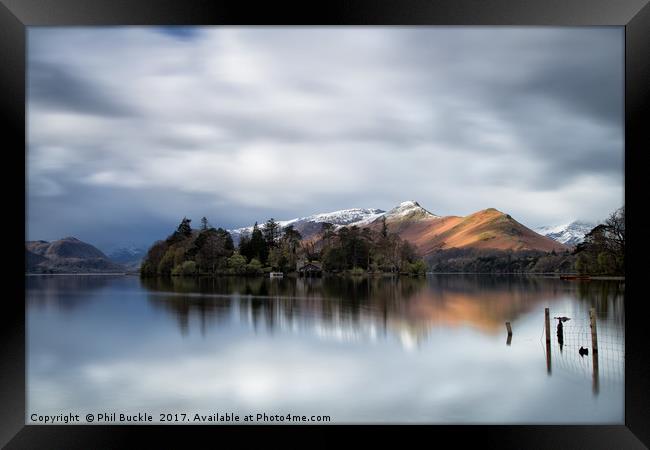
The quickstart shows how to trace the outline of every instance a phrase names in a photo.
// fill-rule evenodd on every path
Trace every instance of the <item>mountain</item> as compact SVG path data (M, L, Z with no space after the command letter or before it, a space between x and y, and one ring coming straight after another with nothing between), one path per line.
M411 203L413 204L394 215L386 214L386 224L389 230L397 233L404 239L414 244L421 255L426 255L438 250L445 250L453 248L470 248L479 249L518 250L563 251L568 248L564 245L537 233L518 222L509 215L492 208L479 211L464 217L458 216L438 216L430 213L419 206L416 201ZM379 226L375 221L372 226Z
M543 226L536 229L535 231L540 234L548 237L556 241L569 246L574 246L580 243L584 240L584 236L592 230L597 225L593 223L581 221L574 221L570 223L556 226Z
M304 239L309 239L321 232L323 223L331 223L338 227L344 226L359 225L373 221L382 215L385 211L378 209L368 209L354 208L324 213L320 213L309 216L281 221L278 222L282 228L292 224L296 230L300 232ZM228 230L232 237L236 246L242 234L252 232L254 226L250 226L231 230ZM259 226L263 227L263 222L259 222Z
M414 244L419 253L424 256L439 250L459 248L514 250L564 251L568 249L567 245L537 233L518 222L509 215L492 208L479 211L464 217L458 216L439 216L425 209L417 202L412 200L403 202L386 212L378 209L351 209L318 214L302 218L279 222L283 228L291 223L303 235L303 239L318 238L323 222L335 223L337 229L343 226L353 226L366 227L379 231L383 225L384 220L389 231L396 233L402 238ZM233 240L237 241L242 232L251 232L252 226L230 231L233 236Z
M31 273L120 273L125 271L125 266L113 262L101 251L90 244L81 241L73 237L67 237L62 239L50 242L46 241L29 241L25 243L26 272Z
M137 270L140 266L143 259L147 255L147 250L134 245L127 245L129 246L116 247L107 252L107 255L110 260L116 263L124 265L130 270Z

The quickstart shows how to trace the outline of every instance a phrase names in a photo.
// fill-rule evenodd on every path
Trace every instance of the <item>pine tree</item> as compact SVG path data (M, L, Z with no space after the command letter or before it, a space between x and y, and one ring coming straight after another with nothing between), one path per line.
M257 221L254 226L253 231L251 235L251 259L256 258L262 262L262 263L266 263L268 255L268 247L261 230L259 229Z
M263 228L263 232L264 238L267 244L267 247L271 248L276 246L277 242L280 232L280 225L271 217L265 224Z
M179 225L177 229L177 232L181 235L187 237L191 236L192 232L191 225L190 227L191 219L184 217Z

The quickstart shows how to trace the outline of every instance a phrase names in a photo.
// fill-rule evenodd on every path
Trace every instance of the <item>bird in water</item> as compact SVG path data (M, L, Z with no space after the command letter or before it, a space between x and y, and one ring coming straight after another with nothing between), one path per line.
M569 317L561 316L559 317L554 317L554 319L558 319L561 322L565 322L571 320Z
M588 349L581 346L579 350L579 353L581 357L587 355L588 355Z

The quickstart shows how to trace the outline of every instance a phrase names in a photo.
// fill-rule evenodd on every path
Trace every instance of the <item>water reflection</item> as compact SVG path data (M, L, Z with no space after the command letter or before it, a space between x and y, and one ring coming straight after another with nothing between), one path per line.
M103 289L115 289L116 281L124 281L124 275L96 275L86 276L82 275L76 276L54 275L35 275L26 277L26 299L28 307L38 307L43 308L50 307L68 310L73 310L93 299L94 294Z
M384 277L372 278L289 278L279 279L234 277L214 278L155 278L141 281L149 293L148 300L154 307L166 310L176 318L183 335L188 332L191 316L198 316L202 333L207 327L233 321L251 325L256 331L272 333L276 330L298 330L310 326L322 335L342 339L375 338L392 334L399 337L405 347L412 347L422 341L433 327L468 327L490 335L502 334L505 322L513 321L540 305L546 306L570 297L578 297L584 304L584 311L595 306L600 317L622 324L624 311L621 306L614 306L622 297L622 291L612 281L589 284L560 282L556 279L499 276L459 275L455 276L431 276L427 278ZM561 351L565 343L561 320L557 329L557 340Z
M564 340L563 329L563 325L561 321L559 321L557 327L557 338L560 351L561 353L563 349Z
M576 283L546 278L468 275L438 276L423 278L365 278L277 279L232 277L213 279L140 279L136 277L27 277L28 332L28 410L55 414L67 409L79 413L107 409L129 412L186 409L196 412L213 412L216 406L243 414L261 410L332 414L337 422L352 423L387 422L454 423L622 423L623 411L624 324L623 285L606 282ZM598 351L594 360L589 312L593 307L597 321ZM550 329L545 349L545 307L551 317L571 317ZM580 358L580 345L590 348L590 357ZM509 321L513 332L504 345ZM556 398L562 398L564 407L558 410Z
M578 285L578 297L585 302L582 308L575 309L573 319L565 316L554 317L558 322L556 331L557 343L555 350L555 358L562 367L563 371L575 373L591 378L592 391L595 396L600 392L601 378L613 383L622 383L624 378L625 343L624 338L623 287L617 283L586 283ZM552 352L547 327L546 353L548 372L551 373ZM566 340L571 351L567 354L562 354ZM589 310L585 310L585 303Z

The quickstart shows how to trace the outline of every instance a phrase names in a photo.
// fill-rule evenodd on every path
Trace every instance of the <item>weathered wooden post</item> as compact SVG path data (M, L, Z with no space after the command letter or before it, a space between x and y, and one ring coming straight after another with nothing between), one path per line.
M547 372L550 376L551 372L551 347L550 324L550 313L549 308L545 308L545 324L546 346L546 352Z
M590 312L590 326L591 330L592 348L593 353L595 354L598 352L597 331L596 320L596 316L595 309L591 307Z
M511 345L512 335L512 330L510 322L505 322L505 323L507 330L507 341L506 343L508 346Z
M599 393L599 377L598 354L598 346L597 335L596 316L595 309L591 307L590 312L590 322L592 345L592 362L593 376L592 381L593 391L594 395Z

